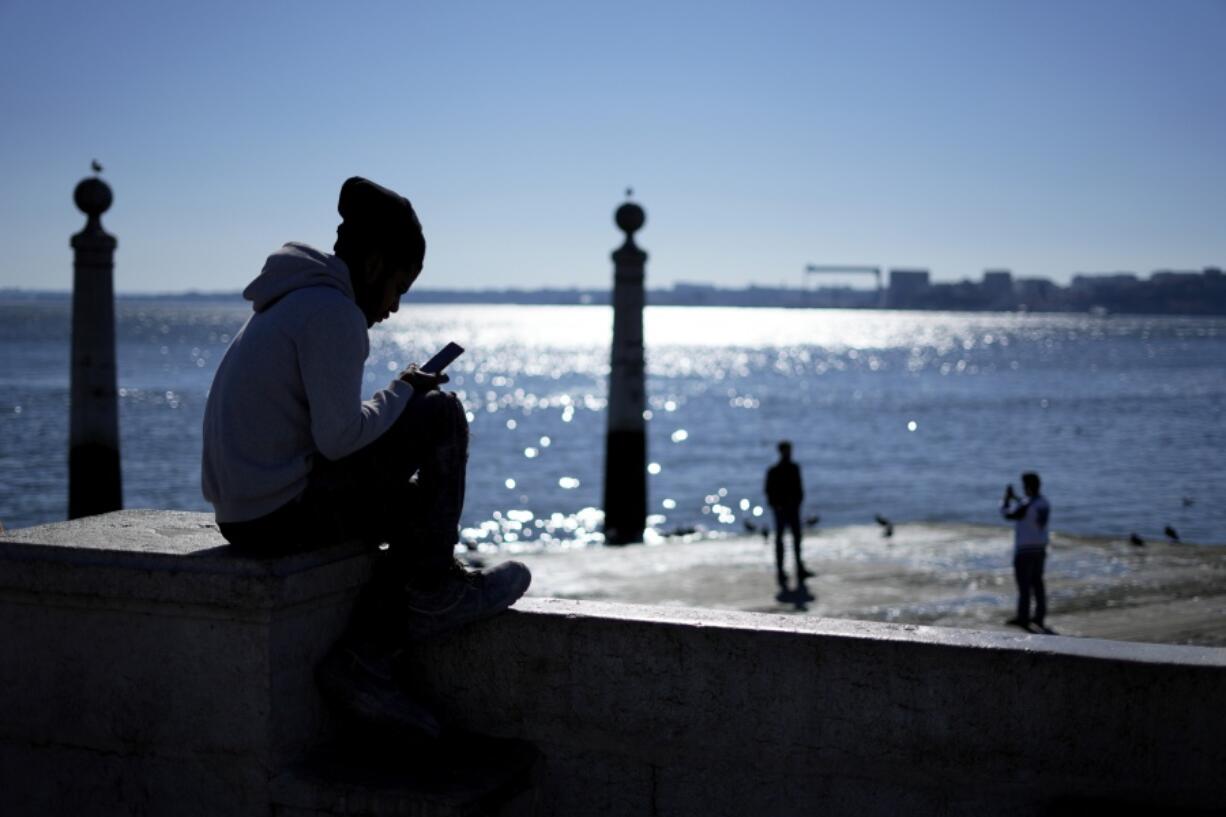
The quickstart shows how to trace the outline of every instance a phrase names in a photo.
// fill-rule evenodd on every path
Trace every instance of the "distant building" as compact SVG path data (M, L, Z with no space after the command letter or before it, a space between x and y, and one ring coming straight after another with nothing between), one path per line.
M1015 281L1014 289L1019 308L1034 310L1046 309L1053 305L1058 299L1059 289L1055 283L1045 278L1022 278Z
M930 286L930 277L928 269L900 269L889 270L889 281L887 295L887 305L893 308L905 308L917 306Z
M1087 274L1081 273L1073 275L1071 287L1074 290L1082 290L1091 291L1105 287L1121 287L1135 285L1140 281L1136 273L1124 272L1115 272L1113 273L1095 273Z
M1009 308L1012 304L1014 297L1013 277L1011 271L1006 269L989 269L984 271L982 287L983 293L989 305L999 308Z
M717 290L714 285L706 283L675 282L673 286L673 303L680 305L710 305L716 300Z
M1150 278L1151 283L1162 285L1196 283L1200 282L1204 276L1200 272L1186 271L1160 270L1153 273Z
M988 269L984 271L984 277L983 282L985 289L991 292L1000 292L1011 291L1013 279L1011 271L1007 269Z

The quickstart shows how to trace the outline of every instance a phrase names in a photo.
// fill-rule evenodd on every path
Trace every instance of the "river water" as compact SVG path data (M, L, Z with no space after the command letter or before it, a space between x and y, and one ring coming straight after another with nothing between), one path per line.
M1226 545L1226 319L872 311L649 307L644 318L648 361L650 498L654 534L694 527L707 532L736 532L763 522L761 483L778 439L791 439L806 482L805 515L821 515L823 525L858 525L881 513L895 522L998 523L997 504L1004 485L1024 470L1038 470L1054 509L1052 527L1067 534L1160 539L1169 524L1188 542ZM373 330L366 378L373 391L411 361L422 361L451 339L469 349L451 369L451 385L469 408L473 430L465 539L499 547L562 546L599 541L606 383L612 311L600 306L413 305ZM250 308L239 300L119 299L117 319L124 506L208 510L199 490L200 421L213 370ZM70 309L68 301L0 301L0 520L11 529L65 517Z

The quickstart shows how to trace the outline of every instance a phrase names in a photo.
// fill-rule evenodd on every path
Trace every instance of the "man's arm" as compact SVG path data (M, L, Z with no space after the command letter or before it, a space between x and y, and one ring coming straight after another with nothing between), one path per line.
M297 338L299 365L308 403L312 438L323 457L334 460L353 453L376 439L394 423L415 391L409 383L398 379L366 401L362 400L362 382L368 347L365 320L355 307L346 304L347 309L331 306L318 310L306 324L306 331Z
M1003 518L1010 520L1018 520L1024 517L1029 504L1029 501L1017 501L1016 498L1011 497L1002 502L1001 511ZM1011 503L1017 502L1016 507Z

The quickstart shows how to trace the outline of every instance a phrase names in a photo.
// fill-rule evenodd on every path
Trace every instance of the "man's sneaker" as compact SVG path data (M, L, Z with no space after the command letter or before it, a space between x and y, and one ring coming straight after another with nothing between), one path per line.
M370 658L354 647L337 645L319 664L315 672L317 686L328 701L343 712L365 725L394 730L421 733L431 737L438 737L441 731L440 724L432 713L411 699L394 680L391 657Z
M415 641L430 639L452 631L466 624L490 617L507 609L525 593L531 582L530 570L523 564L515 561L507 561L487 569L469 571L457 562L453 562L446 575L437 586L427 590L406 586L403 597L406 610L406 634L408 639Z

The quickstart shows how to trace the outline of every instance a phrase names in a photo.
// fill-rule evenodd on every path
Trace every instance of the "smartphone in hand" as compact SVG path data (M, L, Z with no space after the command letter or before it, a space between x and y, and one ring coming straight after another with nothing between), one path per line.
M440 351L428 361L420 367L421 371L433 374L439 374L466 350L454 342L450 342Z

